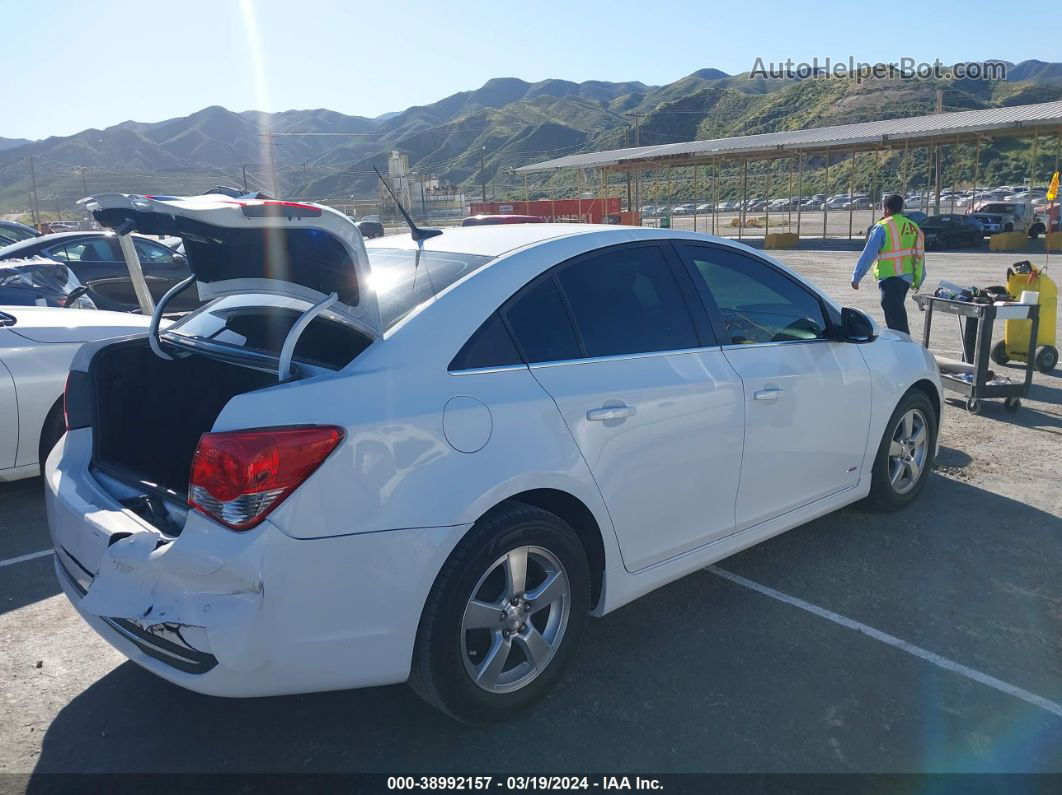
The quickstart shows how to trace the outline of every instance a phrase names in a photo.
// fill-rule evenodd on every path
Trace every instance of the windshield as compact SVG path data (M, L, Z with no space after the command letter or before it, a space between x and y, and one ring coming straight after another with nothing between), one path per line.
M391 328L455 282L491 261L492 257L448 252L423 252L413 249L367 248L371 271L371 286L377 297L383 329Z
M980 208L978 212L983 213L1010 213L1015 210L1015 206L1007 204L989 204Z

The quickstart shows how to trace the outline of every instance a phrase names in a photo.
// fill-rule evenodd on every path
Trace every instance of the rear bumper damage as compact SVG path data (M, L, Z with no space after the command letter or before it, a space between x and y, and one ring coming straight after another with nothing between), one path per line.
M178 685L207 694L229 696L274 695L397 683L408 677L414 639L424 601L442 563L467 527L419 528L306 540L293 538L268 521L245 534L227 531L193 511L179 537L170 538L124 507L103 490L90 471L91 429L68 432L45 466L47 508L60 584L78 611L101 636L135 662Z

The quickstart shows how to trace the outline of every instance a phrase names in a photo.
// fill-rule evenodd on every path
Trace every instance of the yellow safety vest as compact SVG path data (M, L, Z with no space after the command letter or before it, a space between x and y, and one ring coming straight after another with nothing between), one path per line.
M917 224L903 215L894 214L878 221L876 225L884 228L885 241L873 268L873 274L876 279L880 280L894 276L909 274L913 276L913 283L915 287L921 286L924 276L924 234Z

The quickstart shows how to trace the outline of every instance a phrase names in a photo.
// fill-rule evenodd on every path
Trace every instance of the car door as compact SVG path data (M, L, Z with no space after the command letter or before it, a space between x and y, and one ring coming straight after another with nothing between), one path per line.
M745 437L736 510L736 526L742 530L857 485L868 438L871 403L871 377L858 346L830 339L836 324L818 295L790 274L752 255L722 246L687 244L680 246L696 284L701 290L726 358L740 376L744 387Z
M732 533L742 445L743 404L740 380L714 340L691 281L669 245L654 243L623 245L594 252L558 266L523 289L501 311L533 375L556 403L600 490L614 524L626 569L636 571Z
M62 239L42 252L45 256L65 262L80 282L93 290L92 294L100 309L131 309L139 306L128 275L128 270L115 237L98 233L81 237L76 236Z

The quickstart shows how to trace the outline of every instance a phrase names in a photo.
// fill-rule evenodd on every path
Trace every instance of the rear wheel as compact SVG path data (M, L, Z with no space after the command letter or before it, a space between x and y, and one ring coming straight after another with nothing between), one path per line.
M552 513L515 502L494 511L475 524L444 565L427 600L416 640L410 685L427 702L465 723L482 724L502 721L524 712L556 683L571 658L589 613L589 569L584 549L572 528Z
M875 508L885 511L893 511L907 506L914 500L923 488L932 464L936 447L937 425L936 414L927 396L921 390L913 389L900 400L887 425L874 464L869 502Z

